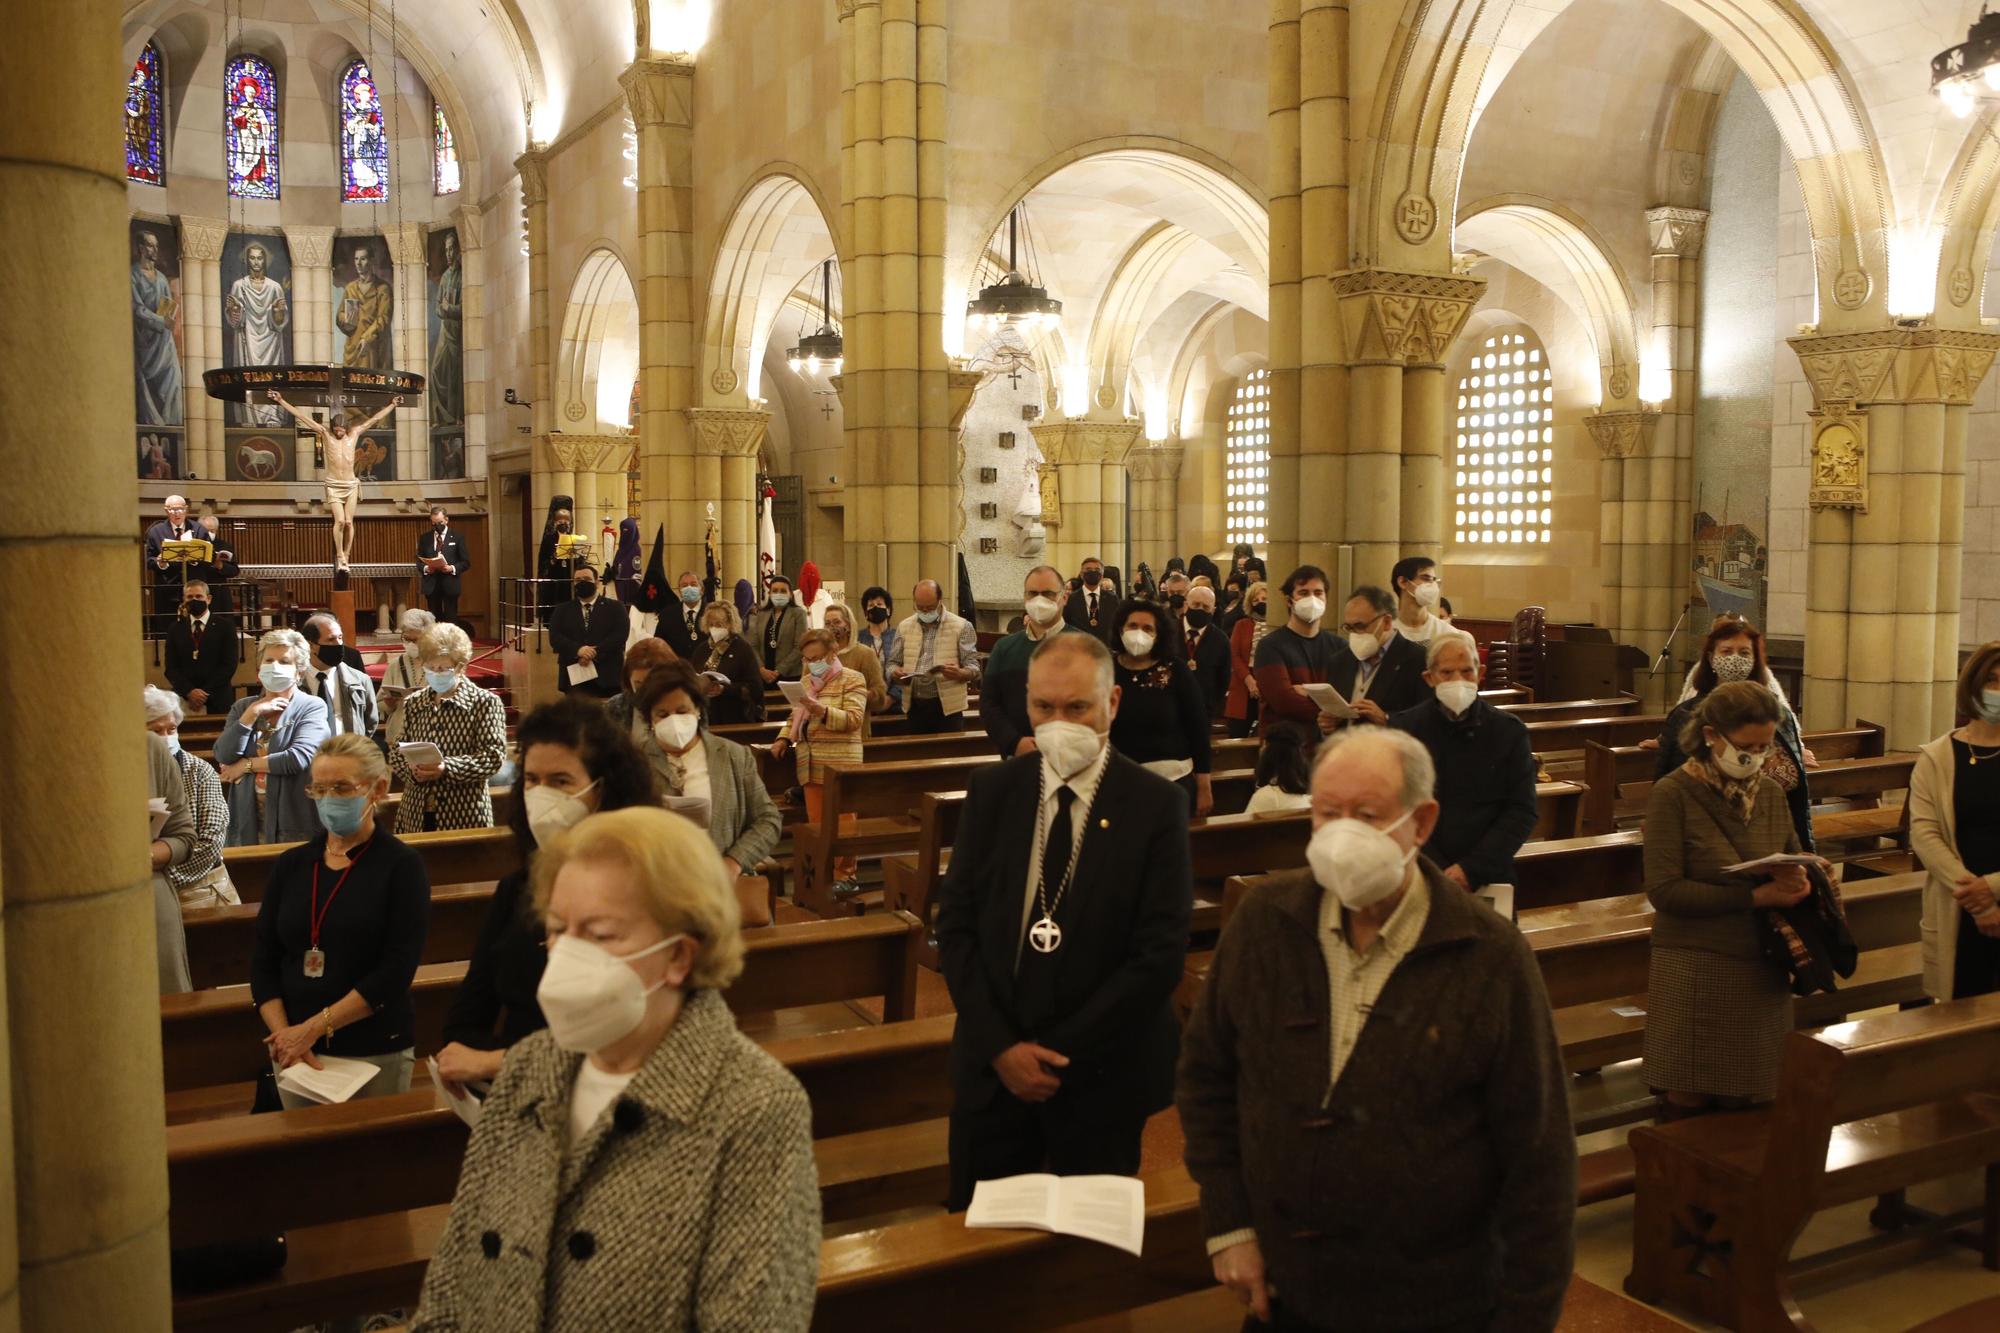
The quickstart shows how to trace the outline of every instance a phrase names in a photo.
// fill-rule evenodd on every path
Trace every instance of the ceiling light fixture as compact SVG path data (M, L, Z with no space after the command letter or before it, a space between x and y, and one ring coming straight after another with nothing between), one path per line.
M1969 29L1965 42L1940 53L1931 60L1931 91L1960 118L1968 117L1977 105L2000 103L2000 15L1991 14L1983 4L1980 16Z
M788 354L787 361L793 371L802 375L826 374L830 376L840 374L844 363L844 338L834 319L831 288L835 259L829 258L821 265L822 289L821 320L816 331L802 339Z
M989 328L1011 325L1032 332L1057 324L1062 315L1062 303L1052 298L1040 283L1034 260L1032 238L1029 238L1027 264L1022 263L1023 207L1017 204L1007 217L1008 242L1007 271L996 281L983 287L978 296L967 303L967 318L975 324Z

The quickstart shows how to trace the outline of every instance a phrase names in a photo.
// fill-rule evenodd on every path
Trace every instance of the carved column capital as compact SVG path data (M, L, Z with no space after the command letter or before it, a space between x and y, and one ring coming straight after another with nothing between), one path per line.
M636 127L672 126L691 126L693 60L689 57L680 59L662 58L642 58L635 61L618 77Z
M1031 425L1030 430L1045 459L1052 464L1119 464L1125 461L1139 439L1144 424L1138 421L1110 422L1073 419L1056 422Z
M293 266L313 268L326 266L330 261L335 229L329 226L312 226L288 225L283 228L292 256Z
M1941 402L1952 407L1969 405L2000 351L2000 334L1971 330L1942 329L1923 325L1832 335L1804 335L1787 340L1798 355L1819 407L1840 401L1859 404Z
M524 205L531 207L545 205L547 201L547 173L548 155L544 149L529 149L516 158L515 164L520 177Z
M393 263L398 266L424 264L426 260L424 230L420 224L406 222L385 227L382 232Z
M478 249L483 246L483 212L477 205L467 204L452 210L451 216L458 233L458 241L461 252Z
M179 224L182 254L184 258L213 262L219 260L229 230L227 220L180 215Z
M1370 269L1345 271L1330 278L1339 307L1347 360L1351 364L1443 364L1451 345L1486 286L1482 279L1444 274L1412 274Z
M756 457L766 437L771 416L768 410L755 409L687 408L683 410L694 436L697 455L728 457Z
M1656 425L1661 414L1656 410L1630 410L1594 413L1583 417L1584 423L1601 457L1605 459L1626 459L1650 455Z
M1178 478L1185 454L1183 447L1158 444L1143 448L1133 448L1127 459L1128 470L1135 481L1172 481Z
M962 430L964 420L978 388L988 377L986 372L958 369L947 372L947 383L949 407L949 428L954 432Z
M1703 246L1709 213L1701 209L1669 206L1650 208L1645 213L1648 224L1652 256L1691 259L1699 257Z

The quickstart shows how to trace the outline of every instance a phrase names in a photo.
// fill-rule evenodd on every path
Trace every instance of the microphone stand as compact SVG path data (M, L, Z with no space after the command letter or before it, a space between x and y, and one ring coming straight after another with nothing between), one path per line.
M1684 625L1691 608L1691 600L1684 602L1683 608L1658 656L1648 674L1649 679L1655 678L1668 662L1673 644Z

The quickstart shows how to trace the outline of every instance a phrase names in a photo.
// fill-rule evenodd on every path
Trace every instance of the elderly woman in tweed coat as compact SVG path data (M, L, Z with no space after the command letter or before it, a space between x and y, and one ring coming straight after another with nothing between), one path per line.
M804 1333L813 1308L821 1223L808 1100L791 1073L739 1033L720 992L741 970L744 952L736 899L717 852L693 824L660 809L635 807L591 816L538 852L533 892L553 946L540 997L550 1026L512 1047L473 1132L448 1224L427 1275L412 1333L526 1333L641 1329ZM607 957L638 981L602 985Z
M444 755L442 765L412 766L398 747L389 751L391 769L404 786L395 833L492 827L495 821L487 782L506 760L506 712L498 695L472 683L465 673L472 655L472 642L463 630L452 624L437 624L420 639L419 650L427 687L404 704L401 743L430 742Z

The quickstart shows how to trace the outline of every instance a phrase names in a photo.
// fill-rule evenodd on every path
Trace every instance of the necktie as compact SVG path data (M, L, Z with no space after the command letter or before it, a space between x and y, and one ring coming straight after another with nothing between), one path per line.
M1053 917L1059 894L1072 857L1073 829L1071 810L1076 794L1066 783L1057 790L1057 811L1051 822L1044 846L1042 874L1042 901L1039 907Z
M1088 593L1088 614L1089 622L1094 626L1097 622L1098 613L1097 600L1097 593Z

